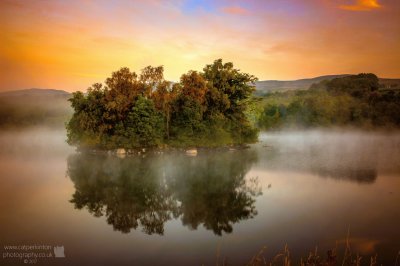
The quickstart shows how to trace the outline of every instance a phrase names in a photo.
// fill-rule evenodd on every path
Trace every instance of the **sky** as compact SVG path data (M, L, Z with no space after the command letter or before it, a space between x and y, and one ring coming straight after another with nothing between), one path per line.
M131 1L85 0L78 1L0 0L0 91L33 88L49 88L70 91L85 90L94 82L103 82L113 72L125 66L138 73L146 66L164 65L165 79L177 82L181 75L190 70L200 70L220 57L227 62L233 62L235 67L262 80L272 79L289 80L331 74L354 74L364 72L371 72L385 78L400 78L400 0L249 0L245 1L225 0L164 0Z

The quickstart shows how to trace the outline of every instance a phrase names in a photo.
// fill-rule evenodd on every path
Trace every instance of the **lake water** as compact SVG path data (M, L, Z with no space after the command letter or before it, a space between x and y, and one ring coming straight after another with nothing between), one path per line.
M343 253L347 233L353 255L361 254L364 263L369 262L369 257L377 253L379 262L385 265L393 265L400 248L400 134L345 131L320 131L264 133L260 137L260 142L245 150L227 151L199 151L198 156L192 157L180 152L120 158L113 156L79 154L66 144L64 131L38 129L24 132L4 132L0 134L0 242L3 254L0 265L217 265L244 265L265 246L265 256L267 260L281 252L287 243L294 265L316 248L321 256L336 246L339 254ZM15 258L26 251L20 246L34 246L37 254L39 245L64 248L65 258ZM16 250L5 250L11 246Z

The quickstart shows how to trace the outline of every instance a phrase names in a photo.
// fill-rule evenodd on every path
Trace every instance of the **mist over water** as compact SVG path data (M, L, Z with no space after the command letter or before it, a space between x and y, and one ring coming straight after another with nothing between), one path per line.
M65 142L66 132L62 129L36 128L30 130L0 131L0 225L1 245L38 243L54 245L64 245L66 254L65 265L85 264L90 265L202 265L216 265L216 249L220 246L220 256L226 257L230 265L245 265L265 244L268 248L266 258L275 256L287 243L295 262L317 246L322 256L338 242L342 246L348 227L353 250L366 257L378 253L379 262L391 266L400 247L398 224L400 217L400 134L396 132L375 132L328 130L262 132L258 142L245 150L223 151L200 151L197 157L190 157L178 152L119 158L112 155L79 154ZM53 261L44 261L39 265L54 265ZM15 261L10 260L4 265L14 265Z
M64 156L69 153L74 152L75 148L69 146L66 142L66 132L64 128L35 127L35 128L16 130L18 129L0 130L0 154L9 156L13 156L21 158L27 158L31 159L39 157L60 156Z
M373 132L333 130L310 130L308 131L289 131L266 133L265 132L260 135L260 141L263 146L257 145L257 149L264 158L266 162L263 167L269 168L318 171L317 170L334 172L344 170L373 170L383 172L399 172L400 168L400 134L397 132Z

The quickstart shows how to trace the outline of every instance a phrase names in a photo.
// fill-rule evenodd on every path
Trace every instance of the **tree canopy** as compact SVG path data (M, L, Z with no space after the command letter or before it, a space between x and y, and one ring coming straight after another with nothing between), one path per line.
M154 67L148 66L143 69L139 75L125 67L115 72L105 81L105 86L97 82L87 89L87 93L75 92L70 101L75 113L67 124L68 138L68 143L83 148L111 149L120 147L129 148L154 147L166 145L175 146L213 147L224 145L249 143L257 141L258 131L250 121L246 113L250 103L256 77L234 68L232 63L224 63L219 59L212 64L205 66L202 72L190 71L182 75L179 83L173 83L165 80L163 74L163 66Z

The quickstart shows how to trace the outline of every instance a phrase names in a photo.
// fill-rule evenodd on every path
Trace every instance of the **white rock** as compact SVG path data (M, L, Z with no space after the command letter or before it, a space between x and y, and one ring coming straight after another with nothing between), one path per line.
M190 156L196 156L197 154L197 149L188 149L190 150L186 150L186 154Z
M123 148L119 148L116 150L116 154L119 155L125 155L126 154L126 150Z

